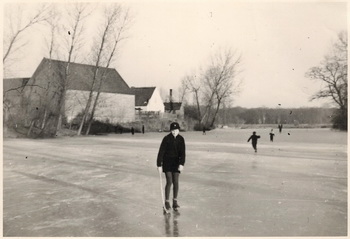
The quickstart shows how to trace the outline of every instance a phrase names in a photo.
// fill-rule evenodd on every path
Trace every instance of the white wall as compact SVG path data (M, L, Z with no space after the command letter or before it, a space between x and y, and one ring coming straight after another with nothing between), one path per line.
M120 94L108 93L101 93L99 99L97 107L94 118L101 121L105 122L109 121L110 123L131 122L135 120L135 96L133 95ZM87 91L68 90L66 98L66 115L68 122L74 119L78 114L84 110L88 98L89 92ZM95 99L96 93L95 91L93 99ZM90 110L92 109L92 103Z
M162 113L164 112L164 106L163 101L160 95L158 88L155 88L155 89L149 101L147 106L146 111L158 111Z

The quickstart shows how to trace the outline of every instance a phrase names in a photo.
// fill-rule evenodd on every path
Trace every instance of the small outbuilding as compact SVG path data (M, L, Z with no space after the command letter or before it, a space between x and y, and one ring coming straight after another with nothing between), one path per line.
M131 87L131 89L135 95L135 109L138 114L142 114L151 112L154 113L163 113L164 111L164 106L163 101L160 95L159 91L157 87Z

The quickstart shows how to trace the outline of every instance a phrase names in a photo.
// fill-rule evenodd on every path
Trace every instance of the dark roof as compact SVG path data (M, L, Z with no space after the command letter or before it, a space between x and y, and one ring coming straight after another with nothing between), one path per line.
M69 63L69 84L67 89L74 90L90 91L93 79L94 72L95 66L91 65L76 63ZM104 77L101 88L101 92L110 93L133 94L127 84L120 75L115 69L111 68L100 67L97 74L97 79L100 80L103 74ZM65 69L67 65L67 62L57 60L53 60L44 58L38 67L33 75L34 78L43 68L51 66L55 73L55 75L62 79L64 75ZM98 87L98 84L95 84L94 91L97 91Z
M165 110L165 111L176 110L180 110L182 103L180 102L164 102Z
M21 91L25 85L26 85L30 78L7 78L3 79L3 92L6 92L10 90L16 90Z
M151 98L154 91L156 87L131 87L132 92L135 94L135 106L147 106L149 99Z

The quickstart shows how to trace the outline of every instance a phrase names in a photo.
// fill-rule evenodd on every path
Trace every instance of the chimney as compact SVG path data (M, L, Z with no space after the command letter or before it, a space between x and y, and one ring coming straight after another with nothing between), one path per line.
M173 104L172 93L172 89L170 89L169 101L170 103L170 112L174 111L173 110Z

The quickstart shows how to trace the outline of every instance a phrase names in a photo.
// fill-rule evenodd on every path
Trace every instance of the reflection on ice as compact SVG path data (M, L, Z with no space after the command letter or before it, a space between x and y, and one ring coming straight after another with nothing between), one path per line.
M179 234L179 230L178 223L177 219L180 214L179 212L175 212L171 214L164 214L165 224L165 232L166 236L171 237L176 237L180 236ZM172 226L172 231L171 229Z

